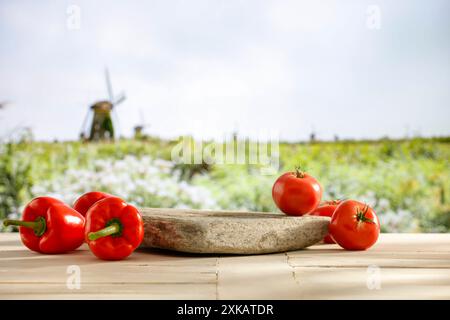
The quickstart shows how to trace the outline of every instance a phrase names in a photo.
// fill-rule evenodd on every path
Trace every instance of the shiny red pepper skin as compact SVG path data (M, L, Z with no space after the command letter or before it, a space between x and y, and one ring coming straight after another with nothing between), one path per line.
M118 197L109 197L95 203L88 211L86 216L85 239L94 255L103 260L120 260L129 256L141 243L143 239L144 233L143 221L140 212L133 206L128 204ZM93 239L93 234L97 234L109 226L119 226L117 232L107 235L100 235L97 239Z
M23 244L31 250L42 253L51 254L63 253L77 249L84 241L84 232L85 220L83 216L76 211L59 200L49 197L38 197L28 203L23 212L22 221L33 222L42 217L45 222L42 235L38 236L33 228L20 226L20 234ZM14 221L8 220L10 224L14 224Z
M73 206L74 209L84 216L86 216L86 214L88 210L92 205L98 201L108 197L111 197L112 195L103 192L95 191L91 191L93 192L88 192L79 197L74 203Z

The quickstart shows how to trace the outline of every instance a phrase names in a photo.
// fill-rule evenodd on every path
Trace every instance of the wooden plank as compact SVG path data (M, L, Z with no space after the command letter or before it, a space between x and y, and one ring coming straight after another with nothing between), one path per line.
M5 299L115 299L119 298L134 299L216 299L216 269L217 257L210 257L175 254L158 250L138 250L126 260L112 262L99 260L89 252L88 246L84 245L79 249L69 254L57 255L44 255L29 251L21 244L18 234L0 234L0 298ZM69 276L66 268L71 265L77 265L80 269L81 290L67 288L66 282Z
M80 279L82 284L93 283L108 283L112 284L119 283L161 283L215 283L216 279L216 272L188 272L179 270L175 272L174 271L160 270L156 271L149 268L145 269L136 267L132 268L117 268L114 270L109 269L99 272L99 269L86 270L83 266L80 270ZM0 283L66 283L69 275L66 268L57 267L55 268L47 268L37 271L36 270L25 272L20 270L8 272L8 279L1 278ZM6 274L4 271L2 275Z
M441 233L439 234L425 234L411 233L409 234L381 234L378 242L374 245L373 249L382 251L409 252L443 252L450 253L450 234Z
M302 252L288 253L289 258L289 262L292 266L317 267L366 267L370 265L376 265L381 267L402 268L450 268L450 253L422 253L418 256L416 253L400 252L383 252L377 251L357 252L337 250L332 250L328 251L322 250L311 253L306 251Z
M112 262L98 260L90 253L86 245L73 253L61 255L43 255L29 251L21 243L17 234L0 234L0 299L217 299L411 299L450 299L450 234L383 234L376 245L369 250L356 252L342 250L336 245L317 245L304 250L289 252L285 254L272 254L253 256L214 256L179 254L157 250L138 250L127 260ZM78 265L81 271L81 290L71 290L66 286L68 265ZM374 269L378 276L380 288L373 288Z
M109 284L97 283L82 284L80 289L68 289L66 285L61 283L43 283L39 284L33 283L16 283L12 284L6 283L0 283L0 299L215 299L216 288L215 284L188 283L182 284L170 284L138 283L126 283Z
M218 291L217 295L219 299L294 299L298 297L300 292L299 286L295 283L294 278L293 270L286 262L287 258L285 254L273 254L269 255L238 257L223 257L219 260L218 269Z
M117 270L123 268L137 267L139 269L153 271L158 270L177 271L181 268L187 272L214 272L217 258L213 257L204 258L202 257L185 257L149 253L136 252L127 259L120 261L103 261L98 259L90 253L86 251L76 251L70 254L60 255L42 255L24 249L20 251L9 251L8 253L0 251L0 272L10 272L19 269L22 271L32 270L41 270L44 268L55 267L66 268L70 265L77 265L86 270L90 270L94 269L101 270Z
M381 234L376 244L366 252L377 251L413 252L419 253L422 252L429 252L450 253L450 234L446 234L442 233L438 234L404 233L406 234ZM306 250L344 250L335 244L319 244L321 245L316 245L309 248Z
M329 267L331 268L310 267L312 268L295 267L295 277L300 289L300 294L296 297L299 299L450 299L450 269L436 269L380 268L378 269Z
M376 245L365 251L348 251L344 250L337 245L317 245L302 251L294 251L288 253L289 261L290 265L294 266L315 267L366 267L370 265L376 265L381 267L404 268L450 268L450 236L445 234L404 234L400 235L388 234L382 234Z

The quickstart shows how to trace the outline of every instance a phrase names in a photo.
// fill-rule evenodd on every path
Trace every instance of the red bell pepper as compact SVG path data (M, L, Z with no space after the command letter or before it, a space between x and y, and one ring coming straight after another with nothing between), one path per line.
M111 197L112 195L103 192L93 191L92 192L88 192L79 197L74 203L73 206L74 209L84 216L86 216L86 214L88 210L92 205L98 201L108 197Z
M84 240L84 232L85 220L83 216L76 211L59 200L49 197L38 197L29 202L23 211L22 220L8 220L3 221L5 226L11 225L20 226L20 233L23 244L31 250L42 253L49 254L63 253L74 250L82 244Z
M101 259L108 260L119 260L127 257L139 246L143 239L144 231L143 222L140 212L133 206L128 204L118 197L110 197L99 201L89 208L86 216L85 239L94 255Z

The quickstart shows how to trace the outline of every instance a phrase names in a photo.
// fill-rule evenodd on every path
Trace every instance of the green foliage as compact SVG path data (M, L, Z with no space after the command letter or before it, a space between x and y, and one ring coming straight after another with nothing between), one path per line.
M450 188L450 173L449 169L450 145L447 141L439 141L432 139L415 139L406 141L384 141L361 143L336 143L305 145L301 145L293 152L289 145L282 146L282 157L285 163L284 170L292 168L298 163L306 165L309 171L320 180L325 190L325 197L332 198L356 198L363 199L373 206L380 213L382 220L385 213L388 220L395 220L393 216L401 212L407 212L408 216L404 217L406 226L399 228L403 231L429 231L443 232L450 229L449 219L450 215L448 195ZM389 224L383 224L383 230L390 231Z
M450 138L416 139L400 141L387 140L373 141L353 141L302 143L280 143L280 168L278 174L300 165L320 181L325 190L324 199L343 198L357 198L373 206L379 215L384 231L423 232L450 232ZM53 181L60 181L69 171L76 179L78 169L89 177L89 173L119 175L116 169L98 169L97 161L106 160L114 168L114 163L127 157L161 159L170 161L171 152L177 141L167 141L152 137L142 140L120 140L113 142L86 143L78 142L51 143L37 142L2 146L0 170L1 217L15 212L33 196L39 195L43 192L65 192L52 187ZM196 189L190 191L189 186L202 188L210 193L218 209L269 211L275 210L271 196L271 187L277 175L263 175L257 166L246 164L201 166L173 164L172 169L161 178L164 182L173 174L177 178L169 183L172 189L165 191L171 195L165 197L157 192L145 192L146 184L150 178L140 179L138 168L121 168L120 176L126 176L128 171L131 183L138 178L142 186L135 190L135 186L129 186L130 192L123 195L130 197L129 201L142 205L163 206L177 206L177 196L171 194L180 178L180 188L188 190L184 194L204 194ZM208 202L190 202L186 199L180 199L180 206L208 207ZM95 185L95 181L72 191L80 192ZM155 181L155 187L163 189L165 185ZM139 166L141 162L129 160ZM148 177L153 173L147 172Z
M26 156L19 152L16 152L16 146L12 144L8 144L1 146L0 157L0 219L4 219L9 215L17 214L21 205L30 197L32 184L33 184L31 176L31 165Z

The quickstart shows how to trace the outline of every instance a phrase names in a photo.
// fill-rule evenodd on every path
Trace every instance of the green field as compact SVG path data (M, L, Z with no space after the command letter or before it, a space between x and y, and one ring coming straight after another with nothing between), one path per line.
M37 195L52 195L71 203L80 193L94 189L114 193L139 206L270 211L276 210L271 198L271 187L277 176L261 174L259 166L249 164L219 165L181 165L171 162L171 150L177 141L166 141L155 138L143 140L121 140L114 143L97 143L63 142L58 143L28 142L1 145L0 184L1 204L0 219L10 216L17 217L26 202ZM304 143L280 143L280 173L300 165L321 182L325 190L324 199L347 198L357 198L373 206L378 214L384 232L450 232L450 138L432 139L328 142Z

